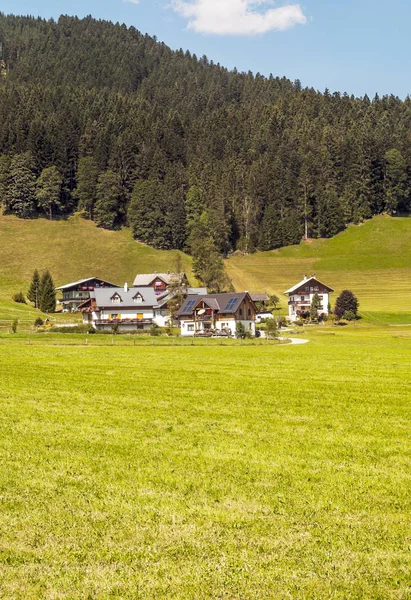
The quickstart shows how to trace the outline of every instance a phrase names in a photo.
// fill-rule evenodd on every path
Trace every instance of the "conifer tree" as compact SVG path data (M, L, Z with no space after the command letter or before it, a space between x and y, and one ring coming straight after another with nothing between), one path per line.
M9 175L9 182L5 196L5 204L7 212L12 212L23 218L29 218L34 216L36 211L35 192L35 187L36 179L34 171L34 163L32 155L28 152L16 155L11 161Z
M39 308L40 294L39 289L40 291L40 276L38 270L36 269L33 274L32 280L28 291L27 296L28 300L34 304L35 308Z
M310 316L311 320L316 320L318 317L318 313L322 306L322 304L319 296L316 292L313 296L311 303L310 310Z
M344 318L345 313L351 313L356 319L358 314L359 302L357 298L352 291L348 290L343 290L337 299L334 309L334 313L338 319Z
M39 207L49 214L50 221L53 217L53 209L62 207L60 197L61 194L62 178L56 166L52 166L44 169L40 175L36 183L36 199Z
M93 217L93 212L96 200L98 176L98 169L95 161L92 156L87 156L80 159L79 161L77 173L77 186L74 191L73 194L78 203L78 209L86 211L91 220Z
M47 269L42 276L40 281L39 292L39 307L42 312L46 313L55 312L56 306L56 293L54 283L50 273Z

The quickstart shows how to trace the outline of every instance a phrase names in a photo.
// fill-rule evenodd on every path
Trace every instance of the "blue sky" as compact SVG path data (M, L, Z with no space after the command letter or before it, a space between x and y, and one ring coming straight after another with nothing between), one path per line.
M30 14L56 18L61 14L84 16L90 14L96 17L125 23L157 37L173 48L188 49L200 56L206 54L209 58L229 68L237 67L241 71L252 70L267 75L271 72L275 75L301 80L302 84L322 91L326 88L357 95L394 94L403 98L411 92L409 73L411 6L411 0L393 0L389 3L378 0L307 0L224 0L39 0L1 0L0 8L4 13Z

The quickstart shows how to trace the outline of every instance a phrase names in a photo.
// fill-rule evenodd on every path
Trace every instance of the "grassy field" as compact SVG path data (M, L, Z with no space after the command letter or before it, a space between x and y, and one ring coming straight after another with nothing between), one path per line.
M310 343L303 346L246 345L212 346L201 345L114 347L96 345L104 336L90 336L90 346L85 346L85 336L31 336L32 346L21 336L0 335L0 429L0 598L32 600L40 598L161 600L388 599L411 598L411 541L409 523L411 504L410 371L411 331L405 327L304 328Z
M254 292L263 291L276 294L283 298L283 292L301 279L303 275L315 273L320 279L335 289L337 293L347 288L353 290L359 298L361 310L370 313L370 319L384 322L388 317L380 317L379 313L397 313L400 323L411 323L411 218L393 218L386 216L379 216L359 226L352 226L334 238L327 240L310 240L299 245L271 252L259 253L248 256L235 256L226 261L227 270L236 287Z
M11 320L18 318L23 324L32 323L39 314L31 308L11 302L11 296L18 291L27 291L34 269L44 270L48 268L54 277L57 286L86 277L97 276L122 286L127 281L130 285L138 272L166 271L173 266L176 256L176 252L159 251L134 241L129 229L113 232L97 228L92 222L76 217L72 217L65 221L48 221L44 219L31 220L22 220L12 216L5 216L0 214L0 325L9 326ZM191 277L191 259L182 253L183 264Z
M379 216L359 226L352 226L331 240L313 240L275 251L245 256L235 256L226 261L227 270L237 290L277 293L283 300L283 313L287 307L283 292L307 274L315 273L338 292L345 288L352 289L359 298L361 311L366 322L374 325L395 324L411 324L411 218L394 218ZM0 328L9 327L12 319L18 318L24 326L32 323L37 313L31 309L11 302L12 294L21 290L26 291L35 268L51 270L57 285L95 275L122 285L125 281L132 283L137 272L165 271L172 268L177 253L156 250L134 241L128 228L115 232L99 229L92 222L76 217L63 221L50 222L44 219L26 221L0 215ZM184 265L193 283L190 257L182 254Z

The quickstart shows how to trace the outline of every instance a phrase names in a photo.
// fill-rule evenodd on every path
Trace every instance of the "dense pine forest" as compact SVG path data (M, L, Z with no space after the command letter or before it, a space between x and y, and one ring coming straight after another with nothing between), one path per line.
M298 242L304 237L331 237L348 225L381 213L409 212L411 199L411 101L393 97L357 98L344 94L302 89L300 82L271 76L233 71L182 50L176 52L132 27L101 21L62 16L58 21L0 15L0 199L6 212L26 218L46 215L49 219L81 211L103 228L115 228L130 224L136 239L160 248L192 249L201 244L224 256L233 251L266 250Z

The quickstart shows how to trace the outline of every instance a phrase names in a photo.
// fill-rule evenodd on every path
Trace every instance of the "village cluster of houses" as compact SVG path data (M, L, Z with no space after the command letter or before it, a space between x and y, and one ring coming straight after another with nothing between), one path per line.
M150 330L153 326L164 327L170 323L170 303L177 292L183 297L183 302L176 315L183 336L206 335L211 332L223 335L234 335L239 322L253 337L256 332L256 323L273 315L268 311L259 311L257 307L266 306L269 299L268 294L252 294L248 292L208 294L206 288L200 287L196 288L190 287L185 273L175 274L169 273L137 274L132 288L126 283L121 287L96 277L92 277L64 285L56 289L62 292L61 303L65 312L81 311L83 318L83 322L92 326L97 330L111 330L114 324L122 331ZM317 293L322 305L317 313L327 315L329 310L329 297L333 290L313 276L305 278L284 293L288 298L289 320L294 321L309 314L313 297Z

